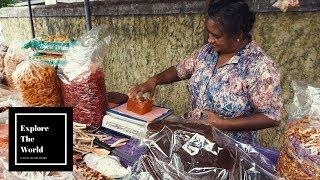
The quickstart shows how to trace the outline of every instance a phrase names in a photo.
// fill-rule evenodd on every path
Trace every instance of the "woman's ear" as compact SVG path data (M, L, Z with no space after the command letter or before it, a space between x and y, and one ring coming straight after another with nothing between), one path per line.
M244 40L245 38L244 33L242 31L237 35L235 37L236 41L239 42Z

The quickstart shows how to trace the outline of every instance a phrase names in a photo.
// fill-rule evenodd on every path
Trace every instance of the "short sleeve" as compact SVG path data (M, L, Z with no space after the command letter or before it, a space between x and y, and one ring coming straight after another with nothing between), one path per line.
M253 62L249 67L249 73L246 81L247 83L249 97L252 104L256 113L261 113L274 120L280 120L281 114L282 102L280 96L281 91L280 82L280 75L271 59L266 56L260 59Z
M201 47L203 48L198 49L193 52L186 58L174 66L177 72L179 78L183 80L191 77L196 67L197 61L198 61L198 57L200 53L205 53L204 51L206 46Z

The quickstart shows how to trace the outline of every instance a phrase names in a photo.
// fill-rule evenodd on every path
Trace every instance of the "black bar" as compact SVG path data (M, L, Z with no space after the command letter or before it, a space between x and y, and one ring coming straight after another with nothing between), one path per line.
M31 0L28 0L29 17L30 21L30 22L32 34L32 38L35 38L35 33L33 19L32 11L31 4Z
M92 28L91 13L90 1L88 0L84 0L85 13L86 19L86 25L87 31L91 30Z

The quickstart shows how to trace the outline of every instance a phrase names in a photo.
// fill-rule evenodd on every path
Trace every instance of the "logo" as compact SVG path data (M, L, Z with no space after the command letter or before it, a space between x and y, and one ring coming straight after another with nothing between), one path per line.
M72 119L72 108L52 107L11 107L9 110L9 171L72 171L72 136L73 132Z

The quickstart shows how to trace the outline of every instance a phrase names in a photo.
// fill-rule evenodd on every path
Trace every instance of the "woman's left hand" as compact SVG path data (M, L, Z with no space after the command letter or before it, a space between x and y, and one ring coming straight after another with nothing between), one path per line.
M208 124L212 125L217 128L220 129L223 127L223 122L224 122L223 118L219 116L215 113L211 111L205 110L201 112L205 115L205 119L204 119Z

